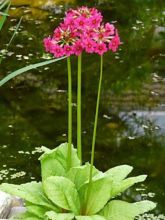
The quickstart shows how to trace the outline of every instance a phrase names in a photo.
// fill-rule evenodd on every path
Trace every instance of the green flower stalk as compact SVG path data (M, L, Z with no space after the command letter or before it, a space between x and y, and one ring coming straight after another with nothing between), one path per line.
M90 173L89 180L90 184L92 182L93 168L94 164L95 148L96 137L97 129L98 118L99 108L100 99L101 91L102 82L103 70L103 55L101 56L100 65L100 76L98 90L97 100L96 107L95 117L94 126L93 134L92 145L91 158L91 162Z
M71 165L71 157L72 157L71 153L72 137L72 83L71 68L71 64L70 57L68 57L67 60L68 76L68 170L70 169Z
M78 81L77 90L77 142L78 156L81 162L82 165L82 150L81 135L81 75L82 59L82 55L81 53L78 57L78 76L77 83Z

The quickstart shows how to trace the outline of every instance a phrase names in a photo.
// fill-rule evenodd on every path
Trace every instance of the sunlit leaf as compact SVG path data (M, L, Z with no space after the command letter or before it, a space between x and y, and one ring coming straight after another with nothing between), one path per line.
M80 205L79 196L77 191L73 182L64 177L54 176L50 177L48 177L43 183L44 191L48 198L55 204L61 208L68 210L71 210L73 213L78 214L80 211Z
M49 209L45 207L37 205L31 204L26 204L27 211L32 214L40 218L44 218L42 217L46 214L45 213L51 210L49 207Z
M123 192L130 187L137 183L142 182L146 179L147 176L145 175L141 175L136 177L131 177L121 181L122 182L114 182L112 188L112 192L111 196L113 197L118 195L119 193Z
M149 211L155 208L156 206L156 204L150 201L143 201L135 203L129 203L122 201L118 200L114 200L110 202L109 202L107 206L99 213L107 219L105 220L134 220L135 217L139 215Z
M37 205L44 206L53 210L58 211L58 208L49 201L46 197L43 192L42 185L43 184L35 182L32 182L28 183L19 185L11 184L4 183L0 185L0 190L1 190L10 194L13 195L17 196L29 202Z
M98 215L95 215L91 216L76 216L76 220L107 220L102 216Z
M128 165L119 165L121 166L117 166L112 168L105 172L105 174L109 176L110 177L112 177L113 181L120 181L126 178L128 175L133 169L134 168Z
M93 215L95 214L103 208L109 200L109 199L111 196L111 192L112 180L106 177L105 177L92 181L92 183L87 183L81 187L79 191L81 206L82 209L85 210L85 214L88 215Z
M72 167L68 172L66 176L69 179L76 185L76 189L79 190L83 184L85 184L88 180L89 182L90 167L92 166L88 163L84 164L86 165L76 167ZM93 170L93 176L97 175L100 171L98 170L94 167Z
M41 165L42 180L45 180L47 177L52 176L65 176L68 170L68 159L67 161L68 155L68 145L69 144L65 143L63 144L62 144L58 147L52 150L47 149L45 153L40 157ZM80 165L80 161L77 155L77 150L72 147L72 158L71 167L81 166Z
M74 214L70 213L56 213L52 211L48 212L47 211L46 216L49 218L47 219L54 220L70 220L74 219Z

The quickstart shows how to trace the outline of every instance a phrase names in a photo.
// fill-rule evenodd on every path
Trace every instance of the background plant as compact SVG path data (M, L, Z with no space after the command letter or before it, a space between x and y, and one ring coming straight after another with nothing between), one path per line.
M5 23L7 18L9 15L9 10L11 5L11 1L9 0L2 0L0 3L0 17L1 15L0 20L0 32L2 32L2 29ZM4 57L2 56L7 54L8 49L12 42L20 26L22 19L22 17L21 17L17 25L16 26L12 36L7 44L4 53L3 51L3 55L1 55L0 58L0 65L1 63L3 58Z

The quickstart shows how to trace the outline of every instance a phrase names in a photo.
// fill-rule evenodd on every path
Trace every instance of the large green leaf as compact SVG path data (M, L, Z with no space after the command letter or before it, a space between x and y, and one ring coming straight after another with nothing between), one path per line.
M134 220L135 217L139 215L149 211L155 208L156 206L156 204L150 201L143 201L135 203L129 203L122 201L118 200L114 200L110 202L106 205L106 207L99 213L107 219L105 220Z
M68 145L67 143L63 143L58 147L52 150L46 149L46 152L40 157L41 163L41 168L43 182L47 177L52 176L66 176L66 174L68 170ZM80 166L80 161L77 155L77 150L72 147L72 157L71 166L73 167Z
M117 166L112 168L105 172L105 174L109 176L109 177L113 179L114 182L123 180L124 179L128 176L128 175L133 169L134 168L128 165L119 165L121 166Z
M43 218L40 218L28 212L27 212L23 214L20 214L16 215L9 219L14 220L43 220Z
M130 187L137 183L142 182L146 179L147 176L145 175L141 175L136 177L131 177L121 181L122 182L114 182L112 188L112 192L111 196L114 197L118 195L119 193L123 192Z
M42 217L44 216L46 212L50 211L51 210L47 208L42 206L30 204L26 204L27 211L32 214L33 214L38 217L40 218L44 218Z
M108 201L111 196L111 189L112 183L113 181L105 176L102 178L100 178L96 180L92 181L92 183L87 183L81 187L79 191L81 206L81 212L86 215L93 215L95 214L103 208Z
M76 216L76 219L79 220L107 220L102 216L98 215L94 215L92 216Z
M22 185L8 184L4 183L1 185L0 186L0 190L1 190L8 193L12 195L15 195L29 202L34 204L43 206L51 209L58 212L59 210L56 206L52 204L52 202L47 199L43 192L42 185L41 183L33 182L29 182L31 183L21 184Z
M60 207L67 210L71 210L74 214L79 214L80 210L80 205L79 196L74 183L68 179L64 177L54 176L50 177L48 177L43 183L44 190L49 199L55 204Z
M36 68L51 64L52 63L59 61L67 57L61 57L63 58L54 59L38 63L29 65L29 66L24 67L15 71L11 73L1 80L0 81L0 86L4 85L7 82L17 76L28 71L32 69L36 69Z
M93 180L96 180L107 176L107 178L109 178L113 180L115 182L119 182L121 181L128 176L128 175L132 170L134 168L128 165L121 165L119 166L114 167L103 173L104 172L99 172L99 174L94 176Z
M47 211L46 216L49 218L47 219L54 220L70 220L74 219L74 214L70 213L56 213L52 211L48 212Z
M83 184L84 185L88 180L89 182L90 166L92 166L88 163L84 164L86 165L76 167L72 167L67 174L66 177L72 181L76 186L76 189L79 190ZM97 175L101 171L97 170L94 166L93 168L93 176Z

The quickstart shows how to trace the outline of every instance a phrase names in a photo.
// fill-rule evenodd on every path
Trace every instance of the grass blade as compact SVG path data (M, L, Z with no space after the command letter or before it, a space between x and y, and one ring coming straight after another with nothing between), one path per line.
M7 51L8 48L11 44L19 28L23 17L21 17L17 25L16 26L16 27L12 36L9 42L6 47L6 52L5 53L6 55ZM0 65L2 62L3 56L1 56L0 59Z
M3 12L0 12L0 15L3 16L9 16L9 15Z
M4 8L9 2L9 0L5 0L1 2L0 6L0 10Z
M10 1L5 11L4 12L5 16L4 14L0 20L0 32L7 18L8 13L11 3Z
M19 28L23 17L21 17L17 25L16 26L16 27L12 36L7 46L8 47L9 47L15 36Z
M38 63L29 65L29 66L24 67L11 73L1 80L0 81L0 86L4 85L7 82L17 76L32 69L36 69L36 68L51 64L52 63L59 61L66 58L67 57L61 57L63 58L54 59Z

